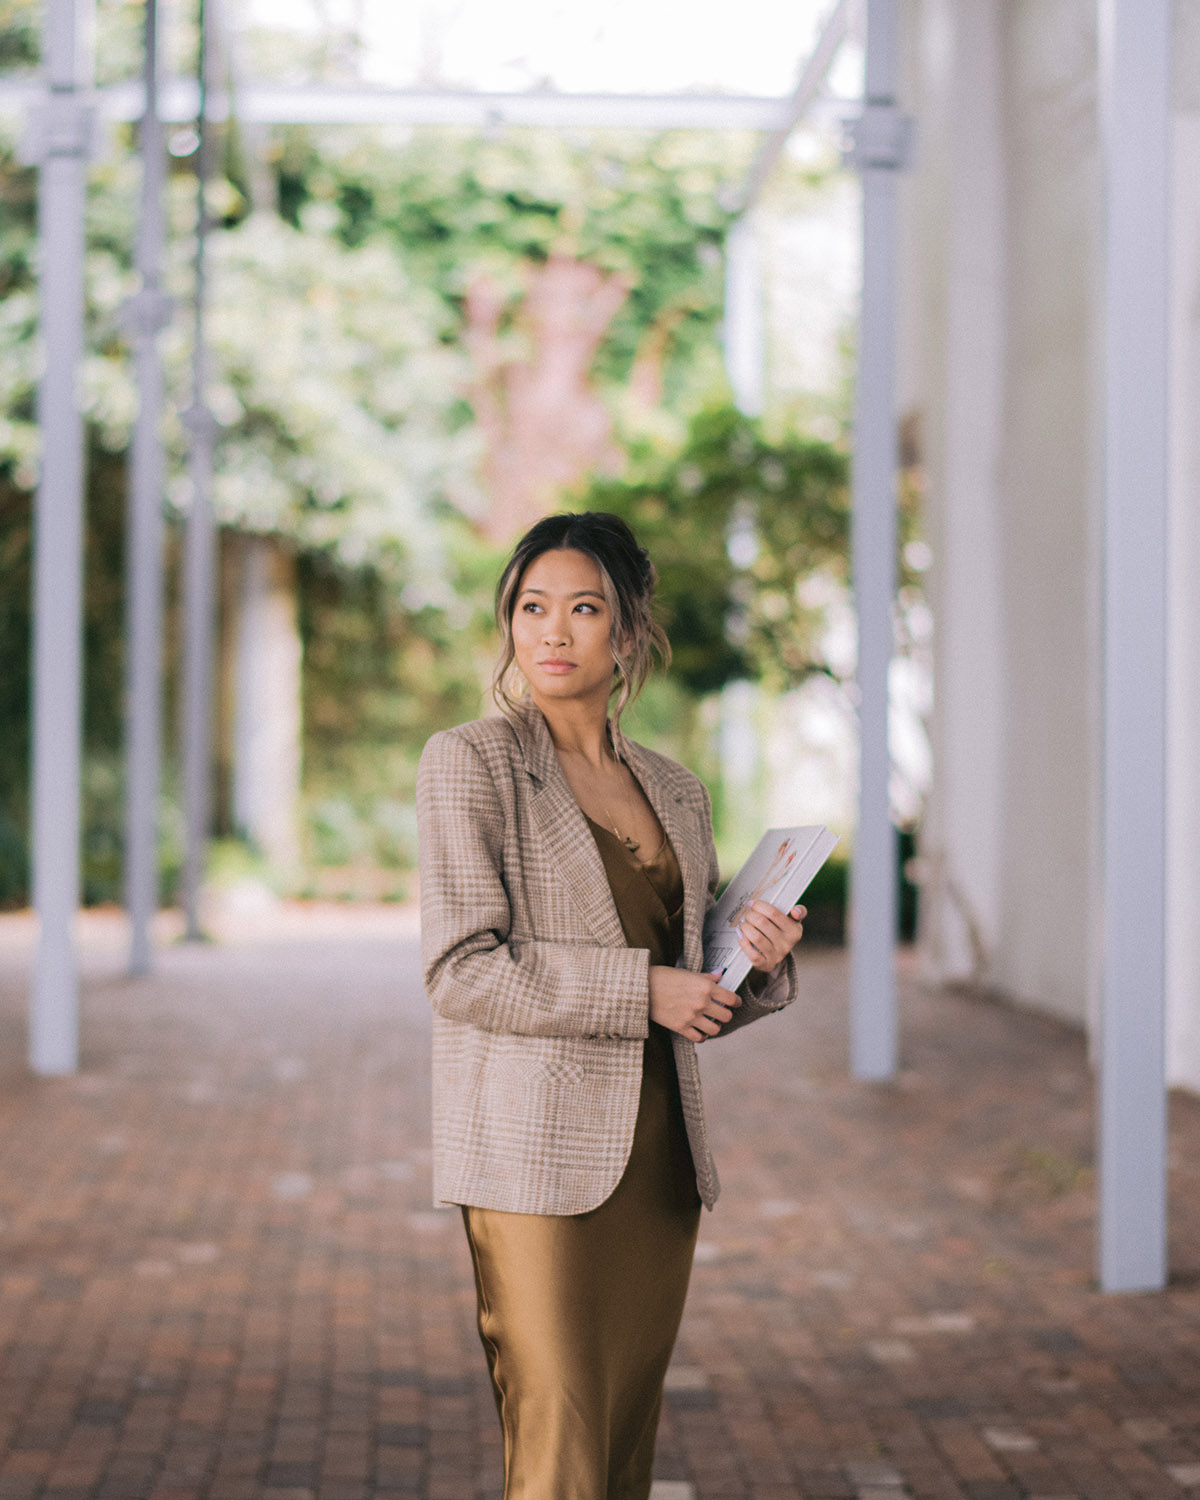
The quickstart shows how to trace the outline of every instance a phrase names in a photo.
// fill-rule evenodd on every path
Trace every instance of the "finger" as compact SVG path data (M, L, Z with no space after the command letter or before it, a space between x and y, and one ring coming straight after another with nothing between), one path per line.
M763 912L755 914L755 918L747 917L745 925L753 923L759 948L779 962L798 943L803 934L803 918L807 916L807 909L798 904L787 916L762 902Z
M745 953L755 962L761 961L770 953L772 946L768 941L759 934L744 930L738 936L739 943Z
M753 944L757 949L764 953L773 951L781 947L788 947L792 941L792 932L781 928L767 927L760 924L753 924L749 922L744 923L739 936Z
M793 942L792 935L775 934L765 934L755 931L748 930L741 935L741 942L751 945L743 950L749 953L752 959L769 957L774 958L789 950Z
M790 950L791 944L764 944L760 946L749 943L744 937L739 939L754 968L761 972L770 972L776 968Z
M756 925L765 933L778 933L782 934L787 931L789 920L788 916L777 908L766 903L755 902L748 920L756 920Z
M734 992L721 986L715 986L712 992L710 998L718 1004L727 1008L732 1008L742 1005L741 997Z

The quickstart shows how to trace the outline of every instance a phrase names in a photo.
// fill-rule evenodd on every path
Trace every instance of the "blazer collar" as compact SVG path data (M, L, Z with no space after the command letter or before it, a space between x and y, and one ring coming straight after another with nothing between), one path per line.
M530 699L520 701L516 710L510 717L527 771L536 780L544 784L562 775L545 717Z
M515 713L510 717L527 771L539 782L545 783L563 777L545 717L531 700L525 699L519 704ZM650 751L625 737L623 745L624 756L658 811L658 806L644 777L661 786L665 795L677 800L683 797L691 780L690 775L661 757L655 757L656 764L651 764Z

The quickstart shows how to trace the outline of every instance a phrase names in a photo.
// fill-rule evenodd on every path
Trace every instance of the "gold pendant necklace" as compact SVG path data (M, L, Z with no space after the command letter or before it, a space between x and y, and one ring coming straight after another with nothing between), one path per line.
M620 840L630 853L636 853L641 846L639 841L628 835L622 835L610 810L607 803L602 801L606 815L616 837Z
M611 813L605 804L605 810L614 833L630 853L636 853L640 847L640 842L628 835L622 835L612 817Z
M614 835L630 853L636 853L641 846L640 841L629 835L622 834L603 794L596 785L596 772L589 767L591 774L592 794L596 796L604 811L607 822ZM624 764L619 757L613 756L618 769ZM575 752L559 752L561 758L564 753L570 754L572 760L576 760Z

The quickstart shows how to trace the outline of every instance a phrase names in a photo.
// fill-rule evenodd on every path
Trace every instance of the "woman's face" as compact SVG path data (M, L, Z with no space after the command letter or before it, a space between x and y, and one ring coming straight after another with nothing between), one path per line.
M614 660L611 647L612 613L604 595L601 573L593 559L575 550L551 550L540 555L526 568L517 594L511 623L516 663L527 680L535 701L594 699L605 709L612 687Z

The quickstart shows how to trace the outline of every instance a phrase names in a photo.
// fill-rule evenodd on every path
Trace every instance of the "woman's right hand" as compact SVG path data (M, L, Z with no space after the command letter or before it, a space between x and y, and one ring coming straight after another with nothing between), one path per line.
M742 1003L737 995L721 987L714 975L661 966L651 966L649 970L649 1014L652 1021L695 1042L718 1034L722 1026L731 1019L733 1009Z

